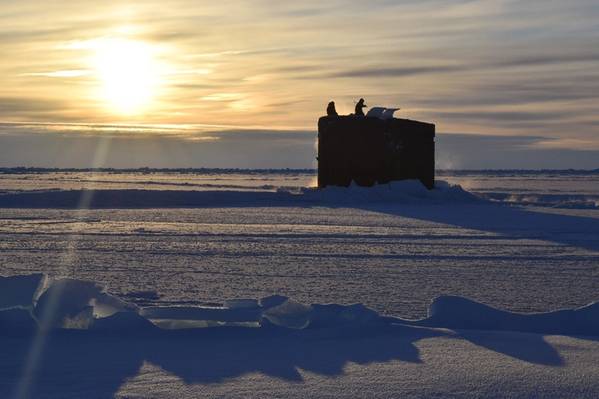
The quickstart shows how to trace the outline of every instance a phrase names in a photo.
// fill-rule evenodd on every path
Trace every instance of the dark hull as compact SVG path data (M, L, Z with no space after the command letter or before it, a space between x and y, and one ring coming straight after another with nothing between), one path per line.
M347 116L321 117L318 123L319 136L318 145L318 187L325 187L329 185L348 186L354 181L361 186L371 186L377 183L387 183L394 180L418 179L429 189L434 188L434 174L435 166L434 147L435 125L406 119L397 119L383 120L376 118Z

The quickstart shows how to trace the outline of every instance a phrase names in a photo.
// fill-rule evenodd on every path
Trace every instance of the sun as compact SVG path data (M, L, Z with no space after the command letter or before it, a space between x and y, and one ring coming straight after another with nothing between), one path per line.
M94 56L92 62L100 84L99 97L104 100L112 111L121 114L134 114L142 112L150 106L155 98L160 84L159 64L156 59L155 50L150 44L140 41L114 38L116 39L104 39L96 43Z

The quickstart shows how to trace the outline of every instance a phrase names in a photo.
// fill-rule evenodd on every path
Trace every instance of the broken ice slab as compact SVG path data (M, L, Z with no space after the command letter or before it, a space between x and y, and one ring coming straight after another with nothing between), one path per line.
M185 307L181 306L171 307L147 307L140 309L140 315L149 319L173 320L204 321L229 322L258 322L262 314L262 309L258 307Z

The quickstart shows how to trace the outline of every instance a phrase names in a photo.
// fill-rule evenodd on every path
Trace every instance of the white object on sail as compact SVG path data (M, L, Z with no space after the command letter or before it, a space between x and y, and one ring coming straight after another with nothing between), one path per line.
M385 120L390 119L392 119L395 111L399 110L401 108L395 108L377 107L373 107L367 112L366 117L373 117Z
M366 115L368 117L372 117L381 118L383 114L386 110L388 108L382 107L373 107L369 109Z
M381 119L393 119L394 115L394 112L400 109L401 108L386 108L384 112L382 114Z

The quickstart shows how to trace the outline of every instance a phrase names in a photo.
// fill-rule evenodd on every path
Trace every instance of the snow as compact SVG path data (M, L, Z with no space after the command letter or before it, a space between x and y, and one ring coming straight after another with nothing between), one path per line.
M111 332L118 335L125 333L131 333L139 334L148 331L152 331L157 327L149 320L136 312L130 311L119 311L109 316L102 318L97 318L89 325L89 330L93 332Z
M71 279L59 279L51 282L47 288L41 295L33 310L33 314L42 324L43 328L54 328L58 327L86 329L98 318L107 317L119 312L127 310L131 311L136 309L135 305L127 303L111 295L104 292L104 288L99 284L94 282Z
M111 208L194 207L237 206L271 206L276 205L295 206L324 204L335 205L369 203L462 203L481 202L480 198L464 190L458 185L450 184L444 181L437 181L433 190L428 190L418 180L406 180L377 185L373 187L361 187L353 183L348 187L327 187L323 189L300 187L302 188L279 188L275 191L227 190L211 191L207 190L199 191L166 190L110 189L93 191L89 190L61 190L0 194L0 207L9 208L44 208L48 207L67 208L80 208L84 202L87 208Z
M559 194L544 194L526 193L522 194L510 193L511 194L488 192L483 195L488 199L514 205L530 205L548 207L571 209L599 209L599 197L587 195Z
M85 170L68 170L21 168L2 168L0 172L0 186L5 194L21 194L17 196L1 197L6 206L13 202L21 202L23 206L43 206L44 194L50 191L71 192L73 199L65 193L48 196L46 206L77 207L82 190L111 190L103 194L118 196L111 203L120 204L130 202L132 207L136 204L130 198L137 190L144 194L152 194L148 191L197 191L272 192L281 189L285 191L297 191L316 184L316 170L286 170L190 169L139 169L123 170L107 169ZM571 209L596 209L599 202L599 170L485 170L481 171L437 170L438 178L463 187L473 194L493 201L515 205L532 205ZM194 206L189 194L184 194L181 200L164 199L168 193L160 193L155 196L153 204L167 206ZM27 193L37 194L33 197L21 195ZM196 202L196 206L203 206L204 202ZM110 204L104 199L105 207ZM274 198L272 196L256 198ZM439 164L446 163L440 159Z
M427 318L419 320L407 320L396 317L384 316L360 303L347 305L341 304L305 304L280 295L271 296L260 300L247 298L225 300L223 306L217 307L194 306L142 307L123 301L110 294L98 283L71 279L61 279L50 282L33 308L18 308L3 310L0 314L0 336L4 330L15 331L22 326L29 330L32 319L41 328L92 330L97 329L126 329L145 328L155 325L168 325L168 329L188 328L215 324L197 323L192 322L217 322L222 326L240 323L255 323L254 327L271 325L292 329L314 329L323 328L343 330L367 326L372 327L396 324L465 330L513 331L549 334L599 336L599 303L595 302L578 308L536 313L520 313L505 311L460 296L440 296L434 299L430 305ZM6 304L13 296L17 288L23 287L23 281L32 280L43 281L40 276L28 276L3 277L5 290L0 293L0 299ZM187 322L179 325L172 322L179 320Z
M38 384L30 390L34 398L88 398L227 397L374 397L381 398L398 396L412 398L449 397L555 397L593 398L598 390L599 372L596 367L596 354L599 346L596 341L572 337L478 332L464 337L448 331L417 328L394 328L377 335L310 334L303 330L291 336L273 336L273 332L250 330L219 330L217 334L206 331L190 333L168 332L166 336L114 335L110 334L50 336L37 375ZM0 340L2 378L0 390L4 397L10 397L11 381L18 379L21 366L21 354L27 350L27 341L14 337ZM509 348L519 352L520 358L510 355Z
M4 277L0 276L0 310L8 309L17 307L26 308L31 308L37 300L40 294L40 290L43 286L45 282L45 276L40 273L36 274Z
M218 307L196 307L176 306L174 307L146 307L141 309L140 314L148 319L171 320L183 320L233 322L258 322L260 318L260 312L259 308L240 308Z
M11 309L0 310L0 336L9 335L7 336L15 335L20 336L24 334L30 334L36 331L38 327L36 320L32 316L29 310L22 308L13 308Z
M598 307L595 303L583 308L533 314L519 314L500 310L460 297L442 296L433 301L426 319L414 321L380 315L363 305L319 304L305 305L281 296L259 300L264 307L248 307L252 299L234 300L231 311L263 310L261 327L234 327L163 329L151 322L142 311L118 311L106 317L96 317L83 332L80 326L64 325L46 334L42 355L35 365L35 377L25 391L29 396L46 398L113 397L123 398L176 396L185 398L225 396L229 397L266 396L302 397L386 397L399 395L411 398L446 397L504 397L527 398L537 396L556 398L567 396L594 398L599 390L599 370L596 366L596 355L599 351ZM17 308L0 311L0 372L0 394L4 397L13 393L22 368L20 362L30 346L32 314L28 309ZM84 298L108 294L92 282L61 280L50 284L43 296L59 287L76 303L69 307L61 300L61 309L80 309ZM193 317L214 319L200 309ZM175 313L164 310L163 316L173 317Z
M362 326L377 325L382 325L384 321L378 313L360 303L348 305L332 304L313 304L311 308L309 328L353 328Z
M265 311L262 316L266 322L267 327L271 323L277 326L294 329L303 329L309 326L310 324L311 307L292 300L286 300L286 301Z
M468 203L483 202L480 198L464 190L458 185L453 185L441 180L436 180L434 190L429 190L418 180L406 180L404 181L394 181L387 184L382 184L371 187L361 187L354 183L349 187L327 187L323 189L303 188L301 192L300 201L307 201L326 204L345 205L368 203L394 203L405 204L424 203L435 204Z
M426 192L415 181L364 189L359 187L318 189L304 188L313 175L302 174L200 175L180 172L176 185L144 185L153 175L106 174L93 186L96 209L78 209L87 174L54 172L0 177L6 189L0 201L0 275L0 354L0 397L12 398L17 386L29 388L30 397L52 398L241 397L570 397L595 398L599 394L597 280L599 257L599 214L595 207L564 207L568 196L587 201L599 196L596 173L467 172L443 176L436 190ZM222 188L196 186L192 184L222 184ZM166 184L172 174L156 176Z
M429 309L429 318L414 322L415 325L439 327L466 330L484 330L528 332L542 334L599 336L599 303L595 302L575 309L563 309L550 312L532 313L525 314L505 311L458 296L440 296L433 301Z

